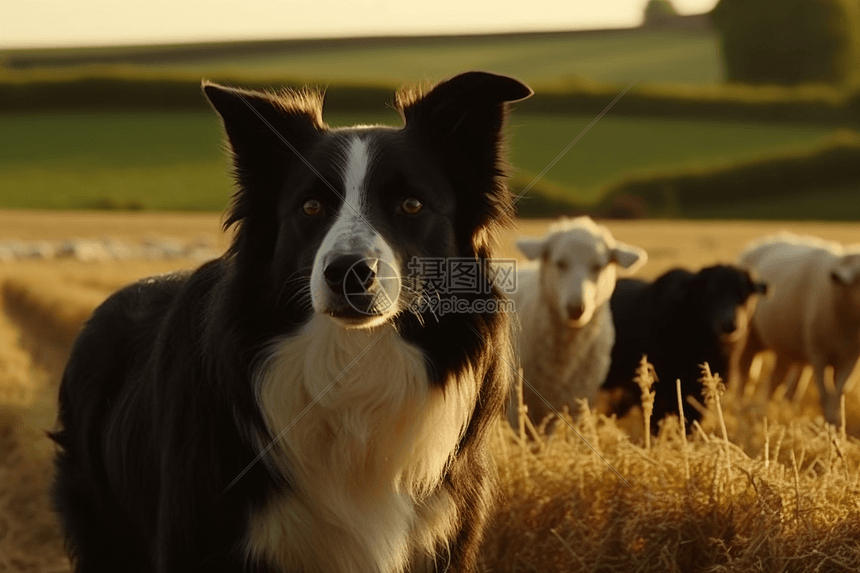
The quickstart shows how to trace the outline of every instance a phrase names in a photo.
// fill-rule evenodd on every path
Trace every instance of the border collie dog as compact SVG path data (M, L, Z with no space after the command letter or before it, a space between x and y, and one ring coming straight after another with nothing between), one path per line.
M493 224L508 221L504 127L510 103L530 96L532 90L512 78L470 71L425 90L403 91L395 99L404 127L329 128L321 119L321 97L311 92L260 93L204 83L204 91L221 117L233 156L237 191L224 225L235 227L232 243L225 255L193 271L146 279L117 292L97 309L75 342L60 388L54 499L76 572L279 572L392 572L475 571L477 549L492 500L492 467L486 450L487 430L506 406L512 351L507 315L487 312L434 313L415 303L427 297L426 279L409 263L415 258L466 259L478 264L481 288L460 298L503 300L489 268Z

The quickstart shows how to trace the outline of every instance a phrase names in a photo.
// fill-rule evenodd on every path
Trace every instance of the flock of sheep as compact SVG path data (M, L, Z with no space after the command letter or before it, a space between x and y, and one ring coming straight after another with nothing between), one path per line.
M652 432L657 433L662 417L680 412L675 380L680 380L686 427L702 416L693 403L701 398L702 364L707 363L712 371L742 390L748 380L755 355L768 349L777 357L767 388L770 393L784 383L787 397L795 393L803 365L811 365L825 419L832 424L840 423L840 400L860 356L860 245L846 246L812 237L785 233L756 240L744 249L733 264L718 265L695 271L672 269L651 282L630 278L616 278L619 267L629 275L648 260L645 250L616 241L606 228L585 217L556 221L542 238L520 238L516 245L530 262L517 270L518 285L513 297L519 322L519 355L526 387L523 399L531 418L537 421L577 399L587 399L592 408L601 389L609 391L609 412L622 416L640 401L641 390L634 380L642 355L646 355L656 377Z

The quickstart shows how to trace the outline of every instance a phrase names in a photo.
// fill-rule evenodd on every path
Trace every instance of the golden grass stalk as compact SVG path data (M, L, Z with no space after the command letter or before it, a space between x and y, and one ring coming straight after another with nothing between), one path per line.
M840 396L840 416L841 420L840 431L840 437L842 441L846 441L846 421L845 398L845 392Z
M651 390L655 379L653 366L648 361L646 355L643 355L637 368L634 380L639 387L641 393L640 398L643 411L644 425L645 447L646 451L650 450L651 435L650 424L655 396L655 392Z
M709 364L705 363L701 365L703 375L700 381L703 385L703 392L707 406L714 409L718 415L719 422L723 438L725 459L727 474L727 479L730 484L731 476L731 463L729 450L730 444L721 402L721 397L725 392L726 388L718 373L712 373Z
M518 435L521 442L525 443L525 421L527 417L527 407L524 402L523 389L523 369L519 368L515 385L515 389L517 400Z
M528 421L527 412L527 407L524 402L524 380L522 367L518 371L516 383L517 409L518 431L518 435L521 454L521 468L524 476L528 478L528 464L527 462L528 450L526 446L526 431L525 426Z
M686 430L685 417L683 407L683 398L680 379L676 379L676 391L678 400L679 414L679 423L680 421L679 432L681 437L684 456L685 479L689 481L690 475L690 471L688 447L686 436Z
M766 416L764 419L764 435L765 439L764 452L764 461L765 473L769 468L769 461L770 463L769 451L770 439L769 441L768 419Z

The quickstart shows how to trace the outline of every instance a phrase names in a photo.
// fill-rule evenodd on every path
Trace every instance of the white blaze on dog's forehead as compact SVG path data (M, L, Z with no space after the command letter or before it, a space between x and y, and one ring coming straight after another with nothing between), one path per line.
M332 251L343 252L353 252L360 244L367 243L375 232L367 220L366 187L365 183L368 167L372 159L368 142L358 135L350 135L340 143L338 168L342 177L344 194L342 204L333 224L321 245L320 252L324 255Z
M355 134L345 145L345 163L343 168L344 188L345 192L344 203L344 208L360 212L364 202L365 190L365 181L371 159L370 151L367 141Z
M390 301L377 318L382 321L386 320L398 311L397 301L400 293L400 272L398 263L391 246L372 224L373 217L372 206L368 200L367 177L374 159L373 133L346 133L338 142L337 152L333 157L343 185L343 202L317 251L311 275L311 299L315 312L324 314L343 306L343 300L325 281L325 268L340 255L356 255L363 259L373 259L372 264L376 268L380 284L376 287L381 299Z

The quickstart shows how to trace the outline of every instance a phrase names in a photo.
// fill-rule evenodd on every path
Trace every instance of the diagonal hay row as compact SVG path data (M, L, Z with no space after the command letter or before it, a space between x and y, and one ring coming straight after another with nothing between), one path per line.
M22 435L20 427L24 422L23 413L0 405L0 571L11 573L64 573L69 571L69 564L64 551L56 520L51 510L47 491L52 479L53 470L49 460L32 452L31 446Z
M0 405L19 407L29 406L32 402L36 388L29 371L32 366L31 355L22 348L19 343L19 332L4 314L0 314Z

